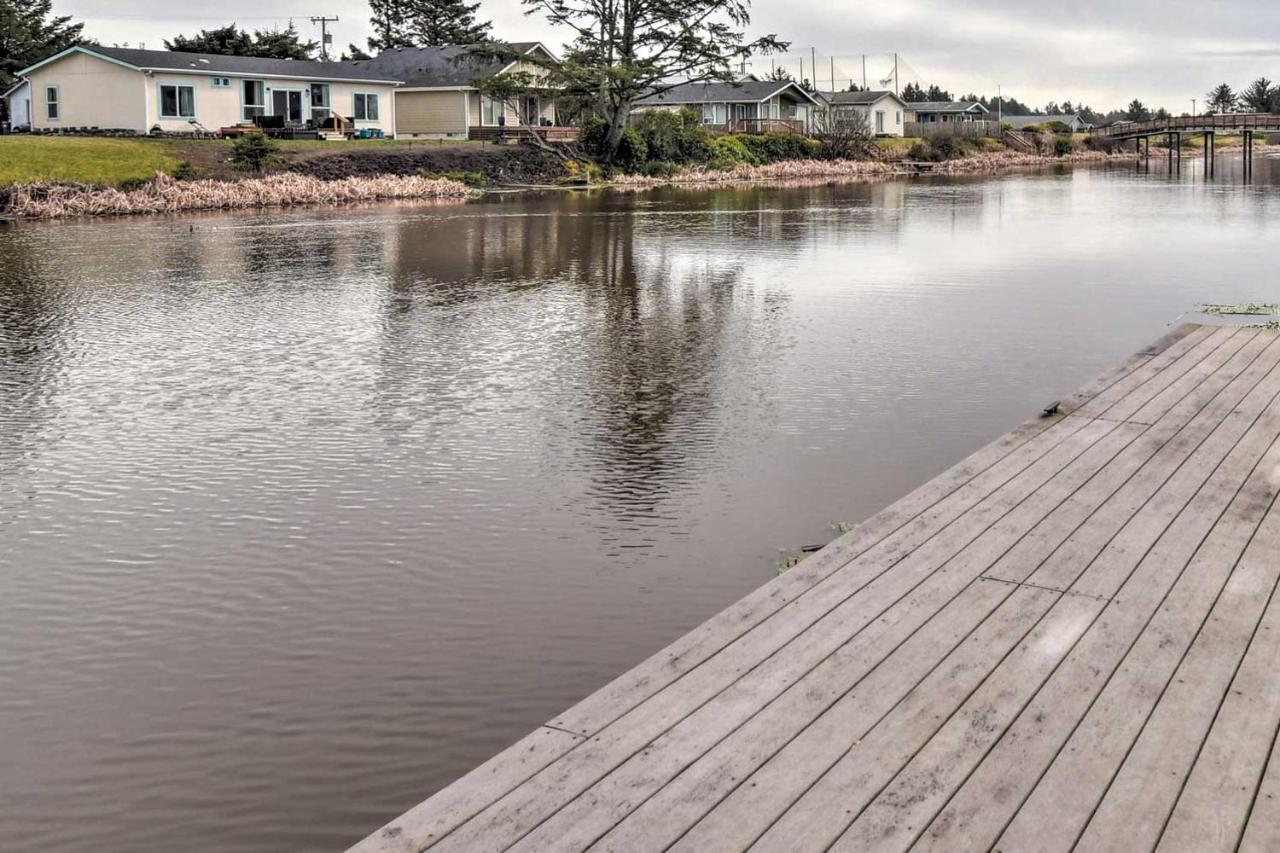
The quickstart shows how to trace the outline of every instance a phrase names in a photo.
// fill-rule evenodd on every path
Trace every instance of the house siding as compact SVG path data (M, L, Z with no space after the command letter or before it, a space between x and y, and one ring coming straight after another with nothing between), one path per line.
M468 128L468 119L465 113L468 94L462 91L399 91L396 95L396 135L438 138L466 137Z
M165 85L185 85L194 88L195 121L210 131L241 122L242 79L261 79L265 82L267 108L270 113L273 89L295 89L303 92L303 120L310 118L310 83L319 81L267 77L247 78L223 74L231 80L231 88L214 88L214 75L158 72L151 75L84 53L74 53L31 72L33 128L42 129L85 127L132 130L144 134L156 126L171 132L191 132L189 117L162 118L160 114L160 86ZM379 120L356 122L358 128L378 128L391 135L394 129L394 86L390 84L328 81L332 107L346 118L353 115L355 93L377 94L379 99ZM44 107L44 93L47 86L58 86L61 107L59 121L48 121Z
M37 69L27 75L32 85L32 126L37 129L51 129L77 127L93 127L147 132L144 92L146 78L140 72L81 53L73 53L54 63ZM55 85L59 91L59 118L52 121L47 118L45 99L46 88Z

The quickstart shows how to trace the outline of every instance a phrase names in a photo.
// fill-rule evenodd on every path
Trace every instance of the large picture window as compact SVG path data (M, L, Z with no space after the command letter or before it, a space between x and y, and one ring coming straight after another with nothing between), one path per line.
M256 117L265 115L266 98L264 82L259 80L243 80L242 85L242 120L249 121Z
M46 115L48 120L55 121L60 119L60 100L58 87L54 86L50 86L45 88Z
M310 86L310 104L313 116L321 117L327 116L331 107L330 94L330 88L328 84L318 83L312 83Z
M165 84L160 86L160 118L195 118L195 96L194 87L187 85L171 85Z
M379 113L378 94L356 93L354 97L354 118L358 121L379 121Z

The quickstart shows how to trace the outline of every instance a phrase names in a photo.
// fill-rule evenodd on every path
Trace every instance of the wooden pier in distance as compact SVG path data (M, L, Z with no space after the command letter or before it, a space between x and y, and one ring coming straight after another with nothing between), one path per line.
M1056 414L1026 423L927 483L356 845L351 851L932 850L1274 851L1280 849L1280 617L1280 506L1280 332L1256 328L1185 326L1061 403Z
M1174 117L1137 122L1124 122L1091 131L1091 136L1124 141L1133 140L1136 154L1149 160L1151 137L1165 136L1169 172L1181 172L1181 152L1183 135L1201 134L1204 141L1204 174L1212 178L1216 164L1215 140L1218 133L1240 134L1242 138L1243 177L1246 182L1252 179L1255 133L1280 133L1280 115L1268 113L1227 113L1229 114Z

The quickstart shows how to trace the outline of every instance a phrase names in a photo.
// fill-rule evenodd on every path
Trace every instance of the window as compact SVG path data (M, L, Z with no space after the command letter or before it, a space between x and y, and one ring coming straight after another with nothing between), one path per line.
M222 89L227 89L231 88L231 82L230 78L224 77L213 77L211 80L213 88Z
M310 102L313 115L327 114L331 106L330 95L330 88L328 84L318 83L312 83L310 86Z
M266 102L264 81L254 80L244 80L242 84L242 120L248 121L256 117L265 115L265 106Z
M354 98L354 118L358 121L375 121L379 120L378 99L378 94L355 93Z
M60 117L60 109L59 90L57 86L48 86L46 89L46 114L49 121L58 121Z
M487 96L481 95L480 106L481 104L481 125L491 126L497 125L499 116L503 114L501 106L498 102Z
M900 110L895 112L895 120L897 125L902 125L902 113Z
M161 84L160 89L160 118L193 118L195 114L194 100L195 96L193 87L189 85L175 85Z

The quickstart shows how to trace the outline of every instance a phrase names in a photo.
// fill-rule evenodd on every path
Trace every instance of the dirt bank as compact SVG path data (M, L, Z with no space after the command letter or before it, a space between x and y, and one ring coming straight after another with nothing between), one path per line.
M425 172L439 174L467 172L482 174L490 184L550 184L567 174L563 164L555 156L534 147L525 145L483 145L471 144L463 146L429 146L383 147L331 152L321 150L301 152L287 167L289 171L327 180L378 175L417 175Z

